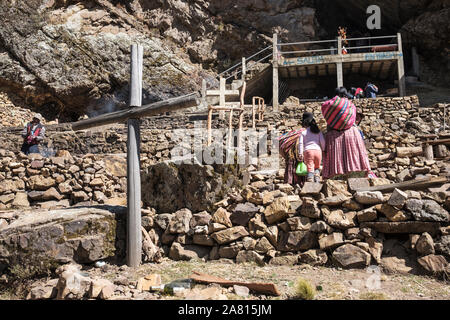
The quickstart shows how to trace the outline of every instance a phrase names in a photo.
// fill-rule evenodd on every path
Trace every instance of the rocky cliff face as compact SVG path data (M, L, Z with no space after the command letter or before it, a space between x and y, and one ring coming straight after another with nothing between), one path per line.
M129 78L129 64L130 46L133 42L142 44L145 52L144 63L144 103L183 94L199 88L201 77L206 76L200 68L190 63L188 57L180 48L160 39L149 27L119 7L107 1L85 1L74 4L69 1L56 1L33 0L8 2L0 4L0 39L2 46L0 57L0 75L1 83L7 86L16 88L32 104L55 116L61 115L74 118L85 112L92 113L110 111L126 102L127 85ZM91 107L94 103L100 106L100 110Z
M57 117L64 121L73 120L83 114L94 115L126 106L128 88L130 44L138 42L144 46L144 103L155 101L199 89L202 77L215 84L214 73L271 44L272 33L277 32L283 42L333 38L339 25L348 26L351 35L357 31L366 32L366 8L372 4L378 4L382 10L382 34L391 34L401 30L404 36L404 47L407 51L413 44L424 58L422 79L437 84L448 83L448 23L449 3L443 0L413 1L360 0L351 2L339 0L333 2L321 0L245 0L241 1L217 0L135 0L131 1L115 0L15 0L0 3L0 84L17 93L49 119Z

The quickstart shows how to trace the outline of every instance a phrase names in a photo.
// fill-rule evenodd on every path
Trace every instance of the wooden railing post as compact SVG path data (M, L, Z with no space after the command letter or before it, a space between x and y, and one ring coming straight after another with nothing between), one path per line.
M141 264L142 250L141 215L141 192L140 169L140 119L129 119L127 122L128 131L127 142L127 265L131 267L137 267ZM143 47L139 45L132 45L131 50L130 103L129 104L130 108L134 107L138 107L142 105L142 76L143 54Z
M343 66L341 61L336 63L337 71L337 87L342 87L343 85ZM340 58L342 55L342 38L340 35L338 38L338 54Z
M226 82L225 78L221 77L220 76L219 89L220 93L219 98L219 104L221 107L225 107L226 103L225 105L226 98L225 97L226 86ZM225 117L225 111L221 111L223 110L219 111L219 119L224 119Z
M402 48L402 42L401 33L397 33L397 37L399 56L397 60L398 72L398 76L399 96L401 96L402 97L406 95L406 83L404 67L404 62Z
M244 57L242 57L242 79L243 83L246 79L245 80L247 70L246 67L246 58Z
M278 38L276 33L274 33L273 36L273 63L272 61L273 67L273 101L272 99L273 110L277 112L279 107L279 88L278 67L278 48L277 46L278 42Z

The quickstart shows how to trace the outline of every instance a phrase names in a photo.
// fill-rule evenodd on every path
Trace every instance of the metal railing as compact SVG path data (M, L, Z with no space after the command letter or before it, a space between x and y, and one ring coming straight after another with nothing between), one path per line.
M397 35L389 36L366 37L342 39L341 37L331 40L309 41L285 43L277 43L278 53L280 57L288 58L289 56L294 57L324 55L323 52L328 52L328 55L332 55L356 53L374 52L385 51L394 51L398 50L399 46L397 39ZM396 42L387 43L383 41L380 43L372 43L375 42L380 42L381 39L396 39ZM351 43L356 41L360 43L356 43L356 46L351 46ZM288 47L290 50L283 51L283 47ZM324 48L327 44L332 46Z

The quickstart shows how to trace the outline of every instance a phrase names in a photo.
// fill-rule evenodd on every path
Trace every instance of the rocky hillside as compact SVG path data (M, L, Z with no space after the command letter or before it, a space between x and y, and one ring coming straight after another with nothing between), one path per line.
M129 46L137 41L144 46L144 103L163 99L199 89L202 77L214 84L214 73L271 44L271 35L278 32L282 41L295 41L334 38L337 27L342 24L348 27L350 36L358 31L366 32L366 8L372 4L379 4L382 10L382 29L377 34L391 34L402 30L407 63L410 46L416 46L422 58L422 80L441 85L448 83L448 23L449 3L443 0L413 1L375 1L370 0L348 1L300 0L291 1L247 0L243 1L165 0L88 0L84 1L66 0L17 0L1 2L0 7L0 85L14 91L51 121L56 117L63 121L75 120L82 114L94 115L125 106L129 73Z

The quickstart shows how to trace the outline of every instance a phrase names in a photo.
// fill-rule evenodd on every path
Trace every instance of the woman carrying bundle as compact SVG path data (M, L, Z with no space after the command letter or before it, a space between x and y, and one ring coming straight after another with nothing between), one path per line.
M353 103L346 98L343 94L338 95L322 104L322 113L327 123L327 132L325 135L325 148L323 168L323 179L356 177L367 177L371 171L366 149L362 138L358 128L354 125L357 111Z
M304 161L307 167L308 174L307 175L306 181L313 182L320 182L320 167L322 159L322 152L325 148L325 142L324 137L317 124L312 113L306 111L303 115L302 124L303 128L307 128L301 134L299 138L299 145L298 149L300 161Z

